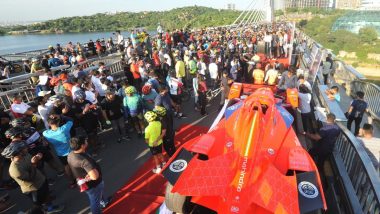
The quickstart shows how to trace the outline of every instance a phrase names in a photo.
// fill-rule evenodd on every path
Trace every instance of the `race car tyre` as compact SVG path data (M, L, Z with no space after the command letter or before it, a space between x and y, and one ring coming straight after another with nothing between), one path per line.
M176 213L186 213L186 207L187 197L179 194L177 193L173 193L170 191L174 188L173 187L170 183L168 183L166 188L165 195L165 203L168 209Z

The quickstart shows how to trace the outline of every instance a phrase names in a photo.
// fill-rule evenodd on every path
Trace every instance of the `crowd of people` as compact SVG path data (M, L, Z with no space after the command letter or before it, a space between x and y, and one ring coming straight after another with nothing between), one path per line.
M302 74L298 74L298 61L293 59L291 65L284 60L292 54L301 54L304 42L299 43L300 47L292 43L291 27L284 23L271 25L257 25L242 29L216 28L193 31L183 30L163 31L161 26L156 35L151 35L143 30L133 30L127 39L119 31L115 32L115 44L111 39L107 42L98 41L87 48L94 53L101 54L107 51L112 52L117 49L121 56L124 72L123 78L118 79L114 78L105 64L100 62L97 69L88 71L84 70L83 66L77 64L86 60L84 49L79 43L76 47L70 43L64 47L50 47L51 54L40 59L33 59L29 68L31 73L39 73L30 80L36 85L37 98L34 104L23 103L21 96L14 96L10 112L0 111L2 156L9 161L9 175L21 188L22 192L30 197L34 205L28 212L33 213L43 210L49 213L63 211L63 206L53 205L48 186L54 184L54 179L47 177L44 162L59 176L66 176L69 189L79 187L80 191L87 193L92 214L101 213L108 201L103 197L104 182L101 168L94 159L105 145L98 138L99 131L112 128L116 141L122 143L135 140L135 136L130 135L131 131L137 133L137 137L144 139L154 159L155 165L152 173L160 173L168 158L176 152L174 141L175 132L174 121L189 116L182 111L183 93L190 91L194 96L194 111L207 116L207 91L221 88L220 106L224 105L232 82L240 82L254 84L276 86L279 93L294 88L299 89L300 107L305 134L314 140L329 139L325 146L329 152L339 133L334 122L334 115L327 115L328 122L332 126L323 129L317 134L313 134L311 103L311 85ZM66 64L77 67L71 74L64 70L51 72L51 68ZM349 112L351 120L357 123L356 110L361 103L353 102ZM315 148L311 154L325 158L324 153ZM0 184L5 187L15 183L5 181ZM2 160L2 166L8 166L7 161ZM29 65L26 60L25 66Z

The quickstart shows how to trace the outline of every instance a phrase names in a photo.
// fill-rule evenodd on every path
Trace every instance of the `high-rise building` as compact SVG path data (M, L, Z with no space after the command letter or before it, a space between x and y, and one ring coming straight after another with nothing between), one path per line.
M331 8L332 6L332 1L330 0L285 0L285 8L320 8L324 9Z
M335 8L338 9L355 9L359 8L361 4L361 0L335 0Z
M274 0L274 10L284 10L285 8L285 0Z
M231 10L235 10L235 4L230 3L226 5L226 9Z
M362 0L361 3L361 8L359 9L366 10L380 10L380 0Z

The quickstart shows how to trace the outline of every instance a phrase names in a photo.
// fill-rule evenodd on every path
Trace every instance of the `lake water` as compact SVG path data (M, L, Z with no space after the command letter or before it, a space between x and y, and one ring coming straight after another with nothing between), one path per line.
M53 45L55 47L58 42L61 46L65 46L69 41L73 42L75 44L78 42L82 43L87 42L91 39L93 40L105 38L106 40L114 35L110 32L96 32L92 33L78 33L56 34L40 34L18 35L12 35L0 36L0 55L8 54L41 49L48 48L49 45ZM121 32L125 37L130 34L127 32Z

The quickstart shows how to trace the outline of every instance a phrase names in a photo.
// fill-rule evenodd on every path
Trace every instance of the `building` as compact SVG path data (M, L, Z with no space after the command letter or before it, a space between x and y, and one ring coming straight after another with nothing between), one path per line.
M357 9L359 8L361 4L361 0L335 0L335 8L338 9Z
M361 1L361 5L360 9L365 10L380 10L380 0L363 0Z
M284 10L285 8L285 1L283 0L274 0L274 10Z
M226 5L226 9L231 10L235 10L236 7L235 4L230 3Z
M332 3L333 1L331 0L285 0L285 8L318 8L325 9L330 8L334 5Z

